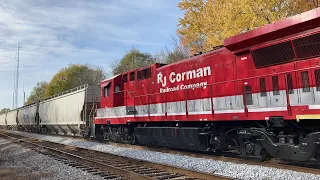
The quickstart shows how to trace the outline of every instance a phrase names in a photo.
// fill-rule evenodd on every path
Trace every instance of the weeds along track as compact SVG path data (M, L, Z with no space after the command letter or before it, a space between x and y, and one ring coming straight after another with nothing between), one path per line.
M1 131L0 133L0 137L7 139L20 144L38 152L52 157L70 166L84 170L95 175L98 175L107 179L120 180L124 179L145 180L155 179L166 180L164 179L173 180L188 180L205 179L209 180L214 179L223 180L231 178L212 174L208 174L179 168L145 161L138 160L106 153L60 144L26 137L13 133Z

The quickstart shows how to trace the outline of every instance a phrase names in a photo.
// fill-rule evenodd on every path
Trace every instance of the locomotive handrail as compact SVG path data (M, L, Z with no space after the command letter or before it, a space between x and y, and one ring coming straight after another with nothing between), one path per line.
M205 86L211 86L216 85L223 84L231 82L237 82L245 80L249 80L259 78L278 75L289 73L301 71L305 70L309 70L313 69L320 68L320 66L318 66L316 67L304 68L296 70L280 72L278 73L269 74L258 76L251 77L249 78L245 78L233 80L219 82L215 83L208 84ZM161 94L168 93L170 92L166 92L162 93L158 92L156 93L146 94L134 96L135 97L141 97L151 95L156 95ZM179 91L183 91L181 90L176 90Z
M241 90L243 92L237 91L236 95L237 94L243 96L243 106L245 115L248 116L247 100L246 97L245 84L244 84L246 80L257 80L260 78L267 78L265 77L284 75L288 73L290 73L309 70L320 68L320 66L315 66L317 67L311 67L298 69L287 71L271 73L266 74L252 77L238 79L219 82L209 84L205 85L210 88L209 97L211 101L211 105L212 117L214 117L214 113L215 113L213 97L214 93L213 86L219 85L232 82L235 83L243 82L242 85ZM150 100L151 96L155 96L157 95L164 94L165 98L164 97L165 111L165 116L167 117L168 112L167 102L168 104L167 95L168 93L172 93L173 91L167 92L160 92L143 94L139 95L134 91L123 90L116 93L126 92L131 95L129 96L131 97L125 96L126 102L129 98L133 98L133 105L135 109L137 102L136 103L136 98L148 97L147 101L146 101L141 104L146 104L148 107L148 116L150 120L150 117L151 112L150 109ZM187 92L191 89L180 89L174 92L180 92L184 91L184 100L186 104L185 103L186 116L188 116L188 102L189 98L187 96ZM287 108L288 114L291 115L291 109L288 90L287 83L286 84L285 91L286 89ZM258 83L255 83L256 87Z
M285 79L286 93L287 107L288 115L291 116L292 115L290 102L289 89L287 79L287 74L285 74Z
M127 92L129 94L137 93L135 91L123 90L122 90L117 92L113 92L110 94L117 94ZM132 97L134 97L133 95Z
M213 93L212 86L210 86L210 97L211 105L212 117L214 117L214 106L213 97Z
M245 86L246 88L245 84L242 89L243 91L243 98L244 112L246 117L248 117L248 109L247 104L246 91Z
M188 93L187 95L187 90L186 88L184 92L185 94L185 105L186 117L188 117L188 95L187 97Z

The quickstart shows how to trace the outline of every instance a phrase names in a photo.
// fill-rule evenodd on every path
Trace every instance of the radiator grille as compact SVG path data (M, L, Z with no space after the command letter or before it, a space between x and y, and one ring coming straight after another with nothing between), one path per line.
M320 34L316 34L294 40L293 41L294 46L296 51L297 56L299 59L303 59L308 58L315 57L320 55Z
M268 66L285 63L290 61L294 60L294 54L291 43L290 41L282 43L278 44L277 44L263 48L252 51L252 53L255 65L258 68Z

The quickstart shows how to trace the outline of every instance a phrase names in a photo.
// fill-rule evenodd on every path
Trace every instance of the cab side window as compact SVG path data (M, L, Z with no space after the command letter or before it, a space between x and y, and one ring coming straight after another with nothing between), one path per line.
M115 91L114 89L115 93L119 93L120 91L120 85L118 84L115 85Z
M136 79L140 80L147 79L151 77L151 68L148 68L138 71L138 78Z
M131 72L130 75L130 81L134 81L135 79L135 72Z
M128 76L129 75L125 74L123 76L123 83L126 83L128 80Z
M111 82L106 86L104 87L103 92L104 97L106 97L110 96L110 94Z

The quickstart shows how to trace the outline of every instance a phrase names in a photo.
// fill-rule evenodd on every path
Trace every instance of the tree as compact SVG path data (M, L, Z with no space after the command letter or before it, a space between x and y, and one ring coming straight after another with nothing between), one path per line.
M156 61L162 62L168 64L180 61L186 59L190 57L190 50L188 46L183 46L180 37L176 37L172 36L172 39L170 45L173 49L172 51L167 47L161 52L156 56L159 56L155 59L159 59Z
M11 110L8 108L4 108L0 110L0 115L3 114L4 114L9 111Z
M40 100L43 100L45 97L45 91L48 85L48 83L44 81L42 82L38 82L36 86L35 86L31 92L29 97L27 98L27 102L24 104L28 104L36 102Z
M184 17L179 20L179 26L177 33L181 36L183 45L188 45L193 53L210 50L215 46L222 44L224 39L253 29L269 23L272 23L281 19L295 15L319 6L319 0L272 0L268 1L262 0L227 0L229 1L221 0L210 0L206 1L202 0L182 0L178 6L181 10L185 11Z
M72 64L67 67L60 70L53 78L48 85L45 92L45 96L48 97L59 93L67 90L86 84L88 84L89 86L94 85L98 85L104 78L105 80L105 74L101 67L92 67L88 65Z
M134 48L133 48L127 52L120 60L115 62L112 66L112 73L115 75L135 69L143 67L148 66L156 62L156 61L152 56L151 54L147 53L143 53L138 50Z

